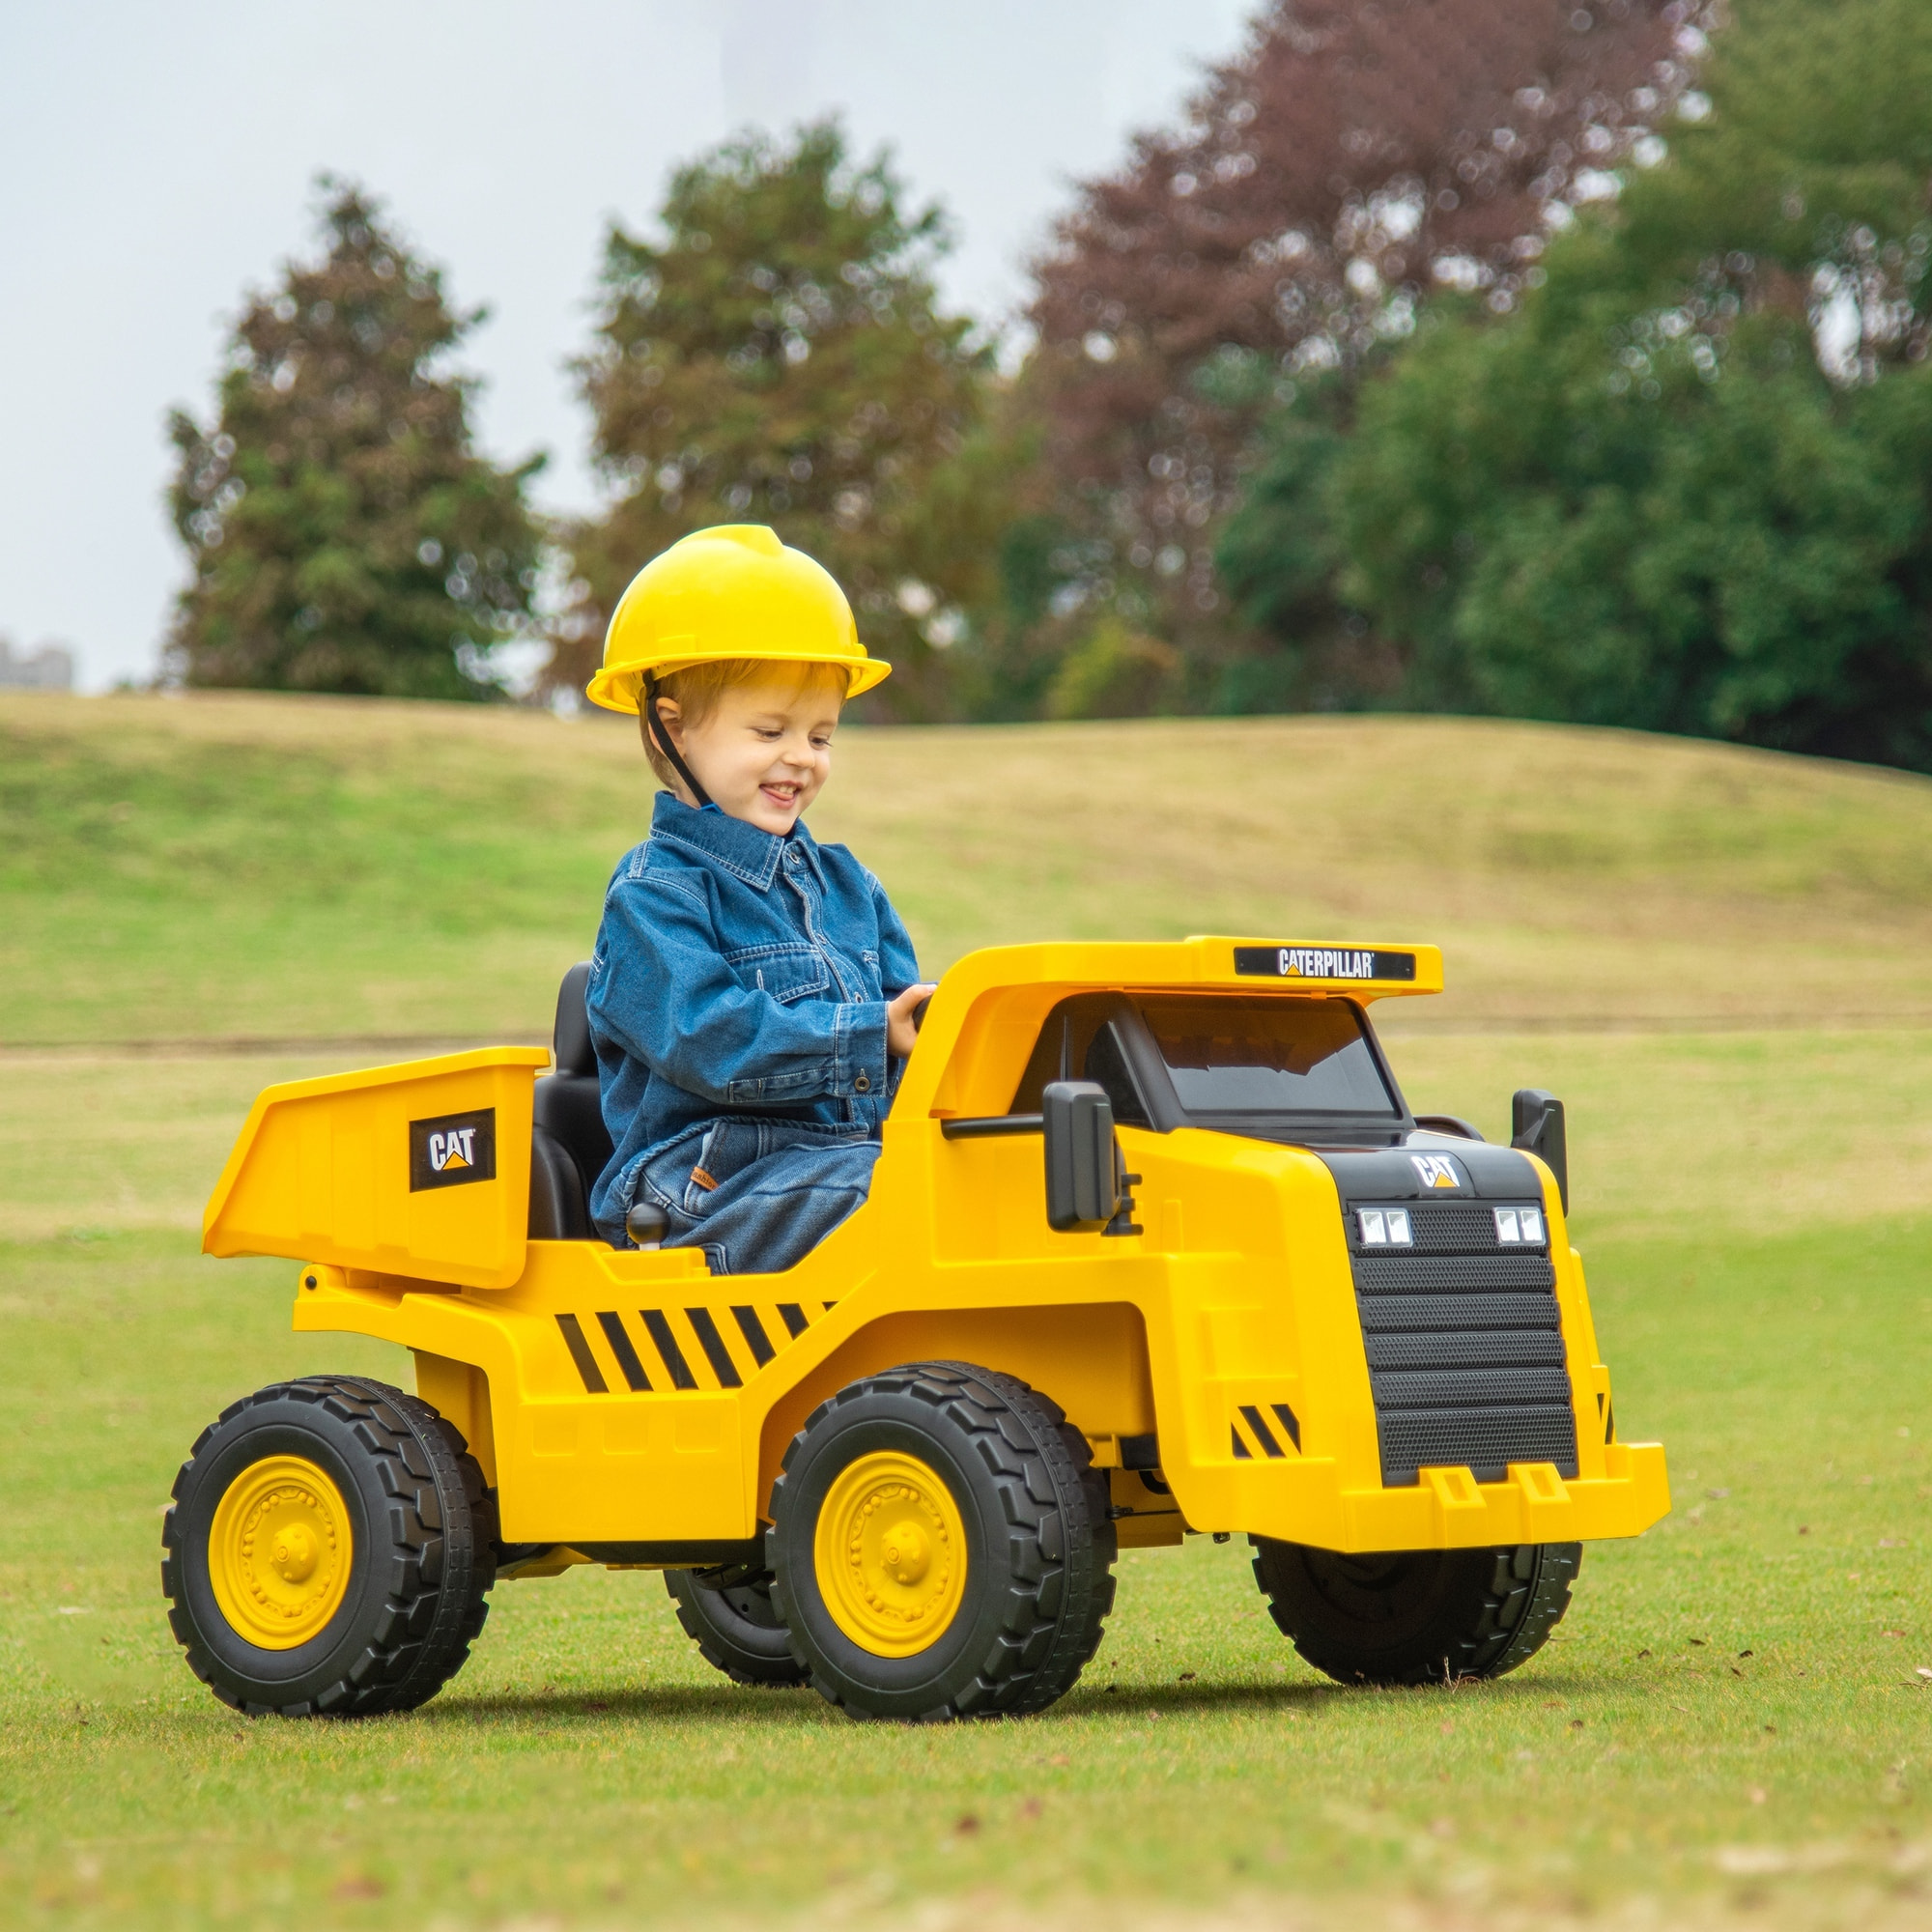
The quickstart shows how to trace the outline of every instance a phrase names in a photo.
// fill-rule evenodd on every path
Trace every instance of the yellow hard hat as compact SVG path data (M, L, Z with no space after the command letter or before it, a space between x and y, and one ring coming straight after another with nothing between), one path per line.
M850 604L831 574L803 552L784 546L772 528L757 525L724 525L695 531L658 555L634 578L617 604L607 633L603 665L586 689L590 700L608 709L636 714L642 680L706 662L746 659L839 666L848 671L848 697L871 689L891 673L890 665L870 658L858 638Z

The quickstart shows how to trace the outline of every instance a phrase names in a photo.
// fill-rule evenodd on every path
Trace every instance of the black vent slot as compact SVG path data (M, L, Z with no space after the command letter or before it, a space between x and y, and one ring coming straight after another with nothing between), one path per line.
M1510 1463L1550 1463L1566 1477L1577 1476L1574 1417L1568 1408L1500 1408L1378 1411L1385 1484L1414 1484L1420 1466L1467 1465L1479 1481L1501 1481Z
M1368 1294L1461 1293L1519 1290L1538 1292L1553 1297L1554 1277L1552 1264L1545 1255L1505 1251L1467 1256L1435 1254L1406 1255L1380 1249L1352 1257L1358 1293Z
M1357 1296L1364 1333L1447 1330L1462 1333L1483 1330L1560 1329L1559 1319L1552 1293L1540 1294L1513 1293L1466 1293L1455 1295L1406 1296L1390 1295Z
M1499 1242L1494 1205L1489 1202L1414 1200L1405 1204L1411 1239L1405 1245L1362 1242L1358 1202L1348 1203L1345 1217L1378 1426L1384 1484L1413 1485L1422 1466L1467 1466L1480 1481L1500 1481L1511 1463L1550 1463L1567 1478L1577 1475L1575 1414L1547 1245Z
M1378 1397L1391 1408L1413 1409L1457 1406L1469 1407L1568 1406L1570 1393L1567 1372L1562 1365L1493 1365L1380 1372L1376 1378Z
M1465 1330L1387 1333L1371 1331L1365 1336L1371 1370L1425 1370L1449 1366L1473 1368L1507 1365L1547 1365L1562 1370L1564 1359L1562 1337L1555 1329L1518 1330L1477 1328Z

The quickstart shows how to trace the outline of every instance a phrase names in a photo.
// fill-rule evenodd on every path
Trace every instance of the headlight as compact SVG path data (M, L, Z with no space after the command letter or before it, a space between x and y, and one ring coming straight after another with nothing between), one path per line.
M1413 1243L1409 1216L1406 1209L1358 1209L1360 1235L1362 1245L1408 1245Z
M1499 1208L1493 1210L1498 1243L1504 1245L1541 1245L1546 1237L1541 1210L1531 1208Z

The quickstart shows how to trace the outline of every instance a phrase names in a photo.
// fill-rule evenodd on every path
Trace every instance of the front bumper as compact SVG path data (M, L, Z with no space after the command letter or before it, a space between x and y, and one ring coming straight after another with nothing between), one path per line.
M1225 1529L1350 1552L1591 1541L1638 1535L1669 1512L1670 1497L1663 1447L1656 1442L1605 1445L1603 1476L1563 1479L1551 1464L1514 1464L1502 1483L1478 1483L1466 1468L1425 1468L1414 1486L1344 1490L1335 1463L1319 1459L1196 1472L1196 1486L1220 1493L1189 1497L1188 1525L1198 1529Z

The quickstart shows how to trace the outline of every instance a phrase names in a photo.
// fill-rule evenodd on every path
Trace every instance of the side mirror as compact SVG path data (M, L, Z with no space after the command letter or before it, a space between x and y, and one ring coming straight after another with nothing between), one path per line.
M1047 1218L1050 1228L1062 1233L1112 1220L1120 1204L1112 1105L1103 1088L1091 1081L1055 1081L1044 1086L1042 1104Z
M1538 1155L1554 1174L1566 1216L1569 1209L1569 1184L1564 1104L1552 1094L1543 1090L1518 1090L1513 1096L1512 1119L1513 1131L1512 1146Z

